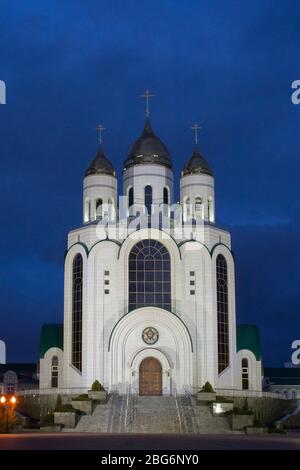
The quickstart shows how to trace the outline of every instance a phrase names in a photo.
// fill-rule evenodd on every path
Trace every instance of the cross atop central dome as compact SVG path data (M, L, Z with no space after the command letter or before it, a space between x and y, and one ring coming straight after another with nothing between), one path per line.
M157 164L172 168L172 164L168 150L164 143L156 136L151 126L150 120L147 116L144 129L142 133L139 138L135 141L129 153L127 158L124 163L125 169L131 166L141 164Z

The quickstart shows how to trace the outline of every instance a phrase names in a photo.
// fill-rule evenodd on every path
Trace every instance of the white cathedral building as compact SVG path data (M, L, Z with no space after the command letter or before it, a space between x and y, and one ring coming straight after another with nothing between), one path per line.
M40 347L40 389L89 390L94 380L99 380L107 391L145 395L167 395L197 392L208 380L216 390L261 390L262 384L261 352L258 330L254 325L236 326L235 289L235 272L230 233L216 226L214 177L209 165L200 152L197 140L197 125L194 151L183 167L180 177L180 201L174 204L174 178L172 160L166 146L153 132L148 114L143 132L133 145L124 163L122 197L118 197L118 183L114 166L104 153L101 142L96 156L86 170L83 181L83 224L69 233L65 258L64 285L64 325L47 324L42 327Z

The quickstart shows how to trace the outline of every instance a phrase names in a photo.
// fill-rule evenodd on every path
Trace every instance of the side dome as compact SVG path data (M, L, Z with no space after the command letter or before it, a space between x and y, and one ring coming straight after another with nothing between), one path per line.
M157 137L153 131L151 126L150 119L147 117L144 129L141 135L134 143L129 153L127 158L124 163L124 167L125 169L131 166L141 164L158 164L163 165L169 168L172 168L172 162L167 148L163 142Z
M194 174L203 174L211 176L213 176L212 171L208 163L202 156L200 153L198 146L196 145L192 156L187 162L184 166L184 167L181 173L182 176Z
M102 146L99 146L96 156L92 161L89 166L85 172L85 176L93 175L102 174L113 176L115 176L116 175L115 170L112 164L106 157L103 151L103 150Z

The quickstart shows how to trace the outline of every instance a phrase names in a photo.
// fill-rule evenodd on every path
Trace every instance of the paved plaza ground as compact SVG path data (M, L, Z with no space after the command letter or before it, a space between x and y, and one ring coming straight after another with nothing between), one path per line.
M0 450L167 450L284 450L300 450L300 433L290 433L285 435L248 436L244 435L170 435L116 434L92 434L86 433L82 434L66 433L49 434L43 433L28 433L20 434L0 435Z

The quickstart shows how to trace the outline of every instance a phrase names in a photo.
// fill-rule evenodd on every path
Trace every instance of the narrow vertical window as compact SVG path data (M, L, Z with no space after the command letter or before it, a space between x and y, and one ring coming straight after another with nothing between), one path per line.
M109 198L108 201L108 216L109 220L114 220L114 207L113 202L111 198Z
M164 215L166 218L169 214L169 192L167 187L164 187L163 190L163 199Z
M82 369L82 291L83 279L82 281L83 273L83 262L81 254L77 254L74 259L73 263L72 284L72 363L80 372Z
M203 217L203 212L202 199L199 197L198 196L195 200L195 215L196 219L202 219Z
M129 209L132 205L133 207L134 201L134 190L132 186L129 190L128 195L128 207Z
M214 216L213 201L210 197L208 200L208 219L210 222L214 222Z
M248 359L244 358L242 360L242 389L244 390L248 390L249 388L249 372Z
M88 198L85 202L85 209L84 220L85 222L89 222L91 218L91 204L89 199Z
M102 219L103 215L102 213L103 209L103 202L101 198L97 198L99 199L96 199L96 218L98 219Z
M216 261L216 275L217 297L217 315L218 337L218 370L220 374L229 364L229 333L228 310L228 280L227 263L225 257L222 255L218 255Z
M59 365L57 356L53 356L51 366L51 387L53 388L57 388L58 386L58 367Z
M185 202L185 208L184 206L185 212L185 219L187 220L189 219L191 214L190 207L190 200L188 197Z
M144 198L145 202L145 206L147 210L147 214L150 216L151 216L152 198L152 186L148 185L145 188L145 196Z
M167 187L164 187L163 192L163 203L167 205L169 205L169 192Z

